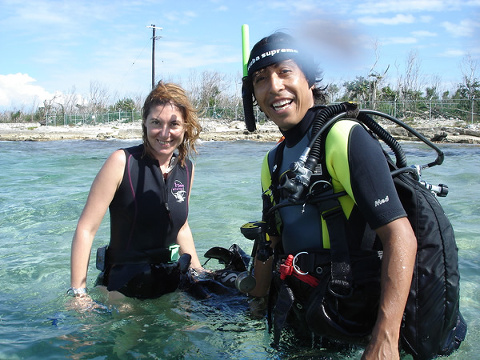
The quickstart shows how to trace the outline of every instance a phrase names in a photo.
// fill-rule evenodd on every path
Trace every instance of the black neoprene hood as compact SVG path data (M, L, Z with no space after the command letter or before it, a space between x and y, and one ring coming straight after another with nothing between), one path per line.
M276 32L269 36L264 38L255 44L250 54L249 60L247 64L247 76L243 77L242 91L242 95L246 126L249 131L254 131L256 128L256 122L253 110L253 91L252 75L257 71L282 61L289 60L293 60L300 68L304 74L310 87L314 84L316 79L316 68L313 57L311 54L299 45L292 36L282 32Z
M313 58L309 53L296 42L294 38L287 34L281 32L277 32L259 41L252 49L247 66L247 76L251 77L252 74L259 70L279 62L292 59L303 71L309 83L315 80L315 66Z
M255 72L261 69L282 61L294 58L299 55L299 50L292 48L286 48L284 47L280 48L274 43L268 43L257 49L258 55L252 53L250 57L249 62L247 65L248 76L250 76Z

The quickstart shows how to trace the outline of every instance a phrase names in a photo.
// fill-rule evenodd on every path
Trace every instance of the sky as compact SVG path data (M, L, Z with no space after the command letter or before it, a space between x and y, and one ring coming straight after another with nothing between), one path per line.
M394 84L405 71L409 59L414 58L425 82L439 82L445 90L455 89L465 73L465 58L474 63L480 60L480 0L306 0L302 1L270 0L111 0L58 1L54 0L0 0L0 111L31 111L47 100L62 101L62 95L75 93L87 98L91 88L96 87L107 91L112 100L148 95L152 82L152 24L157 27L155 45L155 80L175 81L188 88L188 82L206 72L218 72L231 80L233 91L239 91L242 73L242 24L248 24L250 49L261 38L279 30L285 31L307 40L323 73L324 83L342 84L359 76L367 77L371 72L384 76L384 82Z

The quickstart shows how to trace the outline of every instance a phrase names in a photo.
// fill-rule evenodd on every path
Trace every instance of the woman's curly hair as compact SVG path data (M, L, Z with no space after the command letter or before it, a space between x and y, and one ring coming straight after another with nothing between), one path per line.
M178 161L183 166L185 162L185 158L195 152L196 154L195 143L198 138L201 131L201 127L198 121L197 114L198 112L191 103L184 89L178 85L171 83L164 83L160 81L147 97L142 110L142 133L144 148L147 155L152 156L152 148L148 141L145 123L148 116L153 106L172 104L182 113L185 129L184 140L178 148Z

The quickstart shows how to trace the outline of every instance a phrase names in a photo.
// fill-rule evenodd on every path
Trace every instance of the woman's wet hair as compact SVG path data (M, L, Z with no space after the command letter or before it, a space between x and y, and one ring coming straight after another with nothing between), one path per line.
M178 161L183 166L185 158L195 152L196 154L195 143L199 136L201 129L197 116L198 112L191 103L184 89L178 85L173 83L164 83L160 81L147 97L142 108L142 134L145 153L152 156L152 148L148 141L147 132L145 122L153 106L170 104L176 107L182 114L185 130L184 139L178 148Z

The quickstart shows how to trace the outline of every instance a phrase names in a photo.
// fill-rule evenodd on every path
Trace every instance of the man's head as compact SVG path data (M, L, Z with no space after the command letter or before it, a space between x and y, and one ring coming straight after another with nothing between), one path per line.
M324 100L323 92L315 87L317 79L317 69L312 57L300 47L290 35L281 32L277 32L260 40L252 49L247 67L248 74L244 79L244 88L243 95L247 127L252 132L255 127L255 119L248 118L248 111L251 106L253 95L261 110L282 130L287 130L296 125L302 119L309 108L313 106L316 99Z

